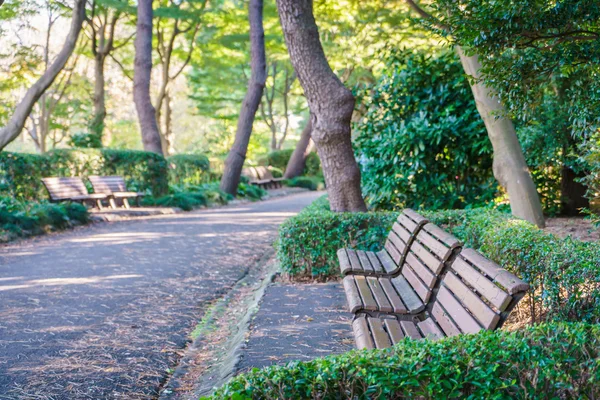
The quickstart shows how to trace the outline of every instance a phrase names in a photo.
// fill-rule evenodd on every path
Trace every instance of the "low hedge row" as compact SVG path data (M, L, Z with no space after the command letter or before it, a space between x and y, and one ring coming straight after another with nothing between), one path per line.
M470 247L476 248L488 257L525 280L533 287L530 293L521 303L521 308L531 322L548 321L588 321L600 324L600 244L580 241L569 237L564 239L544 232L533 225L496 210L474 209L470 210L454 210L422 213L433 222L447 229ZM334 213L329 210L327 199L321 198L301 213L285 222L281 227L277 245L278 257L285 272L297 278L308 276L336 276L340 273L335 251L342 247L352 247L367 250L379 249L398 213L383 212L371 213Z
M596 398L600 390L600 327L596 325L562 323L541 325L514 332L498 331L452 337L437 341L405 339L390 350L357 351L305 362L292 362L285 366L276 366L250 372L236 377L214 393L210 399L398 399L410 398L435 399L461 398L480 399L527 398L531 399L564 398Z
M129 189L137 191L147 191L156 196L165 195L168 191L168 184L201 184L209 181L210 167L208 159L202 155L175 155L167 159L154 153L140 151L105 149L63 149L52 151L44 155L38 155L4 152L0 152L0 195L12 196L24 200L35 200L48 198L40 179L49 176L77 176L86 177L90 175L124 175Z
M293 149L287 149L283 150L271 151L264 160L260 160L262 164L276 168L283 172L286 168L289 160L293 152ZM308 176L322 176L320 157L315 152L311 152L307 157L303 175Z

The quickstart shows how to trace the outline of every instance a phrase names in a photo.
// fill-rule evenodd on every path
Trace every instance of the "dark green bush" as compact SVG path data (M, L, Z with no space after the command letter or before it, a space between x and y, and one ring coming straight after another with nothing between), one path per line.
M169 183L179 185L198 185L208 183L210 179L210 164L209 159L205 155L191 154L178 154L167 158L169 165Z
M47 195L40 178L47 176L50 169L47 157L37 155L20 153L0 152L0 195L9 196L20 199L45 199Z
M537 326L514 332L499 331L457 336L437 341L405 339L389 350L356 351L304 362L292 362L284 366L276 366L250 372L236 377L214 393L212 399L398 399L414 398L423 399L446 399L457 398L480 399L510 399L521 398L536 399L595 398L600 391L600 326L594 325L561 323Z
M284 182L285 185L291 187L296 187L305 188L313 191L320 190L324 190L324 183L322 178L316 177L302 176L290 179L286 179Z
M292 153L293 153L293 149L286 149L284 150L271 151L267 156L263 163L267 165L278 169L284 172L286 168ZM312 176L322 176L321 165L320 160L316 152L311 152L307 157L306 164L303 175Z
M257 186L248 183L240 182L237 193L237 198L243 198L255 201L261 199L266 196L267 192L263 189Z
M484 205L493 199L498 188L492 173L492 149L482 120L478 113L467 79L455 53L449 50L435 56L409 51L395 51L388 57L386 69L380 81L366 90L365 101L368 111L356 126L354 143L362 173L363 191L369 204L376 209L400 209L405 207L435 209L470 208Z

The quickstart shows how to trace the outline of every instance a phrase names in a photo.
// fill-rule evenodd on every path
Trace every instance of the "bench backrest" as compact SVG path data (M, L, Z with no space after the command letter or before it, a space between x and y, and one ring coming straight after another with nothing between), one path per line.
M88 194L87 188L81 178L77 177L48 177L46 178L42 178L42 181L47 190L49 195L52 200L61 200Z
M273 180L274 178L270 170L266 167L262 166L257 166L259 167L255 167L257 173L261 180Z
M410 209L404 209L392 226L392 229L389 233L384 246L385 249L395 264L401 266L404 261L409 248L412 242L422 227L429 222L427 219Z
M119 176L89 176L88 178L92 185L93 189L95 193L100 193L109 194L117 192L126 192L127 190L125 181L123 177Z
M443 278L435 299L429 311L430 316L444 332L447 337L463 333L475 333L483 329L492 330L498 328L504 323L510 312L530 287L529 285L474 250L470 249L463 249L448 269Z
M427 223L419 232L411 244L402 267L401 274L410 284L417 294L425 304L429 301L439 277L446 269L444 268L456 252L461 248L462 244L459 240L432 223Z

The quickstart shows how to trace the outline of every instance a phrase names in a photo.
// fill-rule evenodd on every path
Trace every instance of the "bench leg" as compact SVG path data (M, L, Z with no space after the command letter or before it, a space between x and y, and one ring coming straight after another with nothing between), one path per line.
M126 209L130 209L130 206L128 201L127 198L123 198L122 201L123 201L123 205Z
M103 208L102 202L101 199L97 199L96 202L96 206L97 204L98 209L102 210Z
M114 198L115 197L110 197L109 200L110 207L113 209L116 209L117 207L116 202Z

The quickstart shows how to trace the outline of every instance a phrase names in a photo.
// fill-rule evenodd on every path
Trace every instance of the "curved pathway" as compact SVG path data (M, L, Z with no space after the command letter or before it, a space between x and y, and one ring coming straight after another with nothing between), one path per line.
M119 399L154 398L185 347L188 337L209 303L225 293L271 246L279 224L302 209L321 194L312 192L256 203L115 223L105 223L0 247L0 399Z

